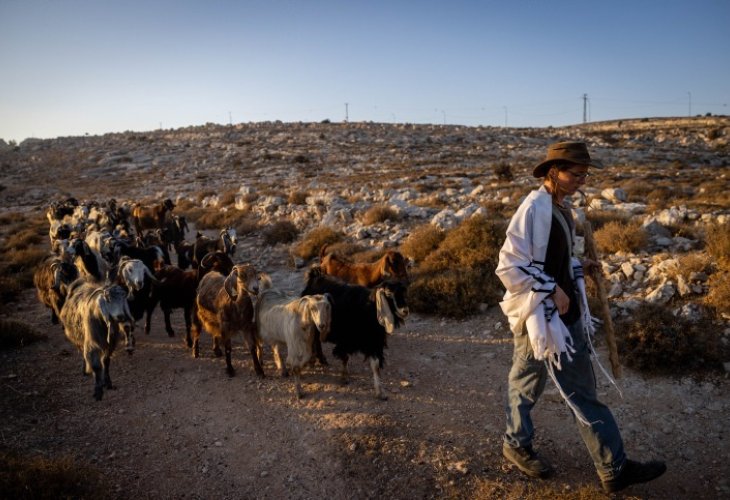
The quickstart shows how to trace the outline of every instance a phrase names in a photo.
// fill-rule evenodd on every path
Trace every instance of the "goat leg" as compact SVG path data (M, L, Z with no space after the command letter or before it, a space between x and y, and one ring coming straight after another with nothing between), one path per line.
M289 374L287 368L282 361L278 343L274 343L272 346L272 350L275 363L277 368L279 372L281 377L287 377Z
M110 354L106 353L102 358L102 369L104 376L104 384L105 388L110 390L115 388L112 383L110 375Z
M341 383L346 386L349 382L349 376L347 366L348 361L349 357L347 354L343 354L345 355L340 356L340 358L342 362L341 379Z
M229 377L233 377L235 375L235 371L232 365L231 355L232 353L232 343L230 338L225 341L224 345L225 351L226 367Z
M295 392L297 399L301 399L305 396L301 384L301 367L292 367L291 371L292 371L294 378L294 382Z
M373 375L375 394L377 398L382 400L386 400L389 398L385 394L382 387L380 375L380 360L374 356L369 358L371 368Z
M174 337L175 334L171 324L171 320L170 318L171 314L171 310L169 309L163 309L164 316L165 322L165 327L169 337ZM187 327L187 322L188 320L186 317L186 325Z
M321 341L317 335L314 335L313 339L313 343L314 351L317 361L319 362L321 366L328 366L327 360L323 353Z
M101 361L97 352L88 353L87 363L92 369L94 377L94 391L93 396L96 401L101 401L103 394L104 376Z
M191 333L191 310L189 307L185 307L184 310L184 316L186 332L186 340L189 346L190 343Z

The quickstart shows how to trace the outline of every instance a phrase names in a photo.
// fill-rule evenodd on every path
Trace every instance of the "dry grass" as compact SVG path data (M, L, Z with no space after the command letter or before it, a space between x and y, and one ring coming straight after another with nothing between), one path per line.
M666 270L666 276L674 281L680 276L688 281L692 273L703 273L710 275L714 270L713 264L709 258L705 253L695 252L691 252L677 257L678 264L676 268L672 267ZM659 262L666 257L655 258L655 262Z
M612 221L607 223L594 233L594 239L599 251L603 253L615 253L619 252L630 253L635 253L645 248L647 244L648 240L646 232L643 228L640 221L636 220L627 222Z
M24 322L11 319L0 319L0 350L20 348L35 342L47 339L47 336L37 331L30 325Z
M289 193L288 200L288 204L299 205L306 205L306 198L310 195L304 191L293 191Z
M102 477L99 471L84 464L79 464L70 457L48 458L41 455L22 454L7 450L0 450L0 497L10 499L80 499L103 498L109 495L109 491L103 484Z
M713 260L723 269L730 269L730 225L713 224L706 227L705 245L705 249Z
M500 162L494 166L494 173L499 180L507 181L511 181L515 178L510 164L505 162Z
M231 209L223 211L217 208L208 207L204 208L200 207L191 207L184 211L179 211L180 215L185 215L189 221L194 223L198 229L208 229L219 230L228 227L233 227L239 235L249 234L259 229L259 225L256 219L250 212Z
M262 232L265 245L273 245L281 243L292 243L299 235L299 231L294 223L289 220L280 220L264 228Z
M396 222L400 219L399 215L390 207L383 205L375 205L367 210L362 217L362 223L365 225L371 225L388 220Z
M401 250L404 255L411 258L417 262L423 261L426 257L436 249L443 240L445 236L445 232L438 227L430 223L426 223L414 229L402 245Z
M708 316L698 321L690 321L674 316L667 307L649 304L643 304L626 319L617 322L618 345L622 360L626 365L644 373L667 375L679 375L712 371L721 371L724 358L723 349L717 329L713 327Z
M708 281L709 289L708 293L705 298L705 304L713 308L717 313L721 314L730 315L730 270L725 269L717 272L711 276Z
M2 305L1 309L5 309L8 303L14 301L22 290L29 288L33 286L32 276L38 264L48 256L50 250L47 238L47 222L38 214L20 214L16 213L10 215L6 224L2 226L2 233L6 238L4 242L0 247L0 278Z
M503 293L502 285L494 273L498 259L498 254L505 237L505 225L503 221L496 221L481 217L473 217L447 233L444 238L433 251L426 255L413 274L414 278L409 289L409 305L417 312L434 313L452 317L464 317L478 311L481 304L497 304ZM411 246L417 246L417 242L412 242Z
M325 244L329 245L345 239L342 233L327 226L320 226L311 230L305 234L302 240L292 246L291 251L292 255L296 256L306 261L319 256L320 249Z
M615 222L626 223L630 220L630 216L622 212L611 210L591 210L586 212L586 218L591 223L591 227L594 232L610 222Z

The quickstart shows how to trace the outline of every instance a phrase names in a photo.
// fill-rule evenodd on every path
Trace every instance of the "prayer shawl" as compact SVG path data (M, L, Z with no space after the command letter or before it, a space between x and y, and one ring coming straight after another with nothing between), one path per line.
M535 359L545 361L549 372L558 389L579 420L589 424L562 390L554 375L554 368L561 369L561 353L570 362L574 351L570 334L560 317L552 297L557 285L554 279L543 271L554 210L551 194L543 186L528 195L512 218L507 230L506 240L500 252L496 273L506 288L506 292L500 306L507 317L513 334L518 336L526 328ZM582 320L591 356L611 382L614 382L597 359L592 343L594 331L586 296L582 265L578 259L571 255L571 267ZM571 254L575 235L557 212L556 216L565 232Z

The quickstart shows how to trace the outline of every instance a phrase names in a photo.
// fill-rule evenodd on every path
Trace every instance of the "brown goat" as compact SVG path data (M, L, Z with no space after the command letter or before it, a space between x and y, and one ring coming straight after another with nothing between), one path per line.
M256 326L254 322L255 306L253 299L259 292L259 275L251 264L237 264L227 277L217 272L211 272L205 275L199 283L192 325L192 345L194 357L199 357L199 340L201 328L212 334L214 342L214 352L216 356L222 356L221 345L225 348L226 366L229 377L236 373L231 362L232 336L240 330L243 334L251 355L256 374L263 377L264 373L259 360L256 347Z
M405 284L410 283L407 271L407 261L401 253L389 249L380 259L372 263L350 263L339 258L333 253L326 254L326 245L320 250L320 265L324 273L333 276L340 278L349 283L372 288L387 279L393 279L401 281Z
M163 230L165 226L165 220L166 214L175 208L175 204L170 199L166 199L162 202L152 206L143 206L138 204L133 207L132 212L132 216L136 232L141 236L143 229L158 229Z

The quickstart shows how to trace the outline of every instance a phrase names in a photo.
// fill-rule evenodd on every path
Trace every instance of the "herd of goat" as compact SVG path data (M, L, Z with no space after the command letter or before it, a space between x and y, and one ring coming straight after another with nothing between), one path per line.
M150 333L152 314L157 304L163 312L168 336L175 336L169 317L174 309L183 309L186 332L185 341L195 357L199 357L199 341L202 330L212 335L214 354L225 357L227 375L235 375L231 359L233 335L242 333L257 376L264 377L261 359L263 345L270 345L276 366L283 377L292 372L296 397L302 397L301 369L317 359L322 366L327 365L321 342L334 343L333 355L342 362L342 377L346 382L348 357L360 352L371 365L376 398L386 399L380 378L387 338L407 317L406 290L408 285L407 260L397 251L389 250L378 261L368 264L351 263L321 248L319 264L315 264L306 272L305 287L297 298L275 288L269 275L244 262L234 262L237 238L233 228L224 228L217 239L197 233L193 241L184 239L189 230L185 218L174 213L175 205L169 198L155 205L104 203L80 203L73 198L51 204L46 214L50 224L49 234L52 251L35 272L34 281L39 300L50 309L52 324L62 323L67 338L83 355L83 374L94 374L94 398L101 401L104 389L113 389L109 371L110 358L121 340L130 354L135 350L134 324L145 316L145 335ZM171 264L170 255L173 250L177 256L177 265ZM286 347L286 359L283 363L280 348Z

